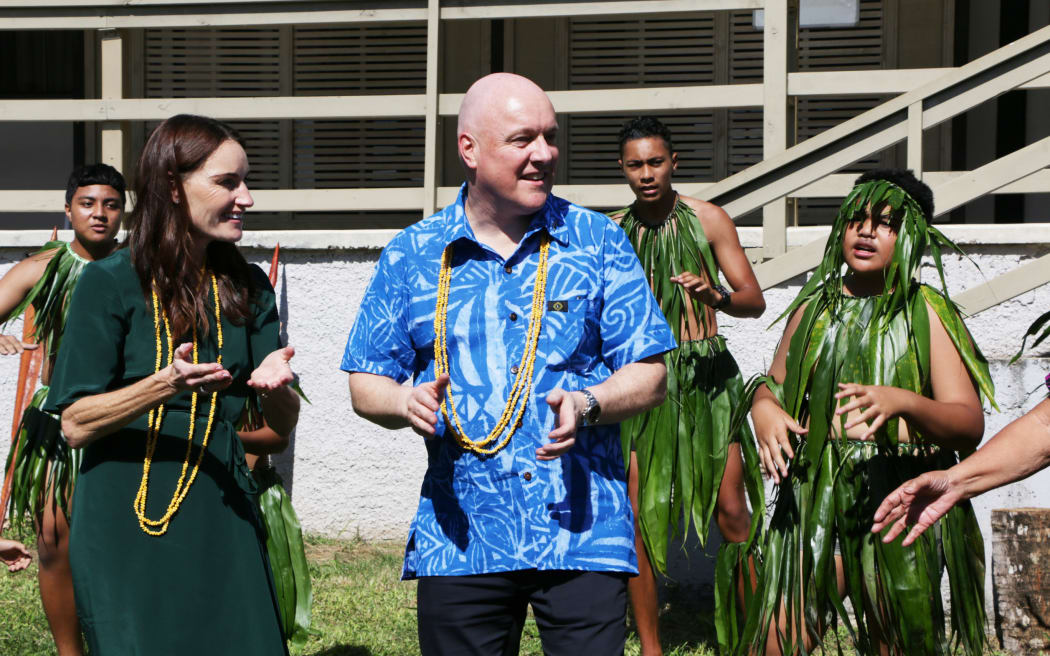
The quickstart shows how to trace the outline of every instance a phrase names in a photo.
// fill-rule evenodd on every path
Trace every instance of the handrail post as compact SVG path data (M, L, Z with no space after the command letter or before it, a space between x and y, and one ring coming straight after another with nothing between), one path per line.
M923 129L922 116L923 112L922 101L920 100L908 105L907 142L907 167L913 171L916 177L922 180L923 176L923 164L922 160L923 146Z
M103 100L123 98L123 40L119 31L111 29L100 30L100 70L101 74L100 95ZM101 125L101 161L114 167L119 171L123 171L123 127L120 121L103 121Z
M766 0L765 4L764 21L763 92L764 97L763 118L763 158L768 159L785 151L789 146L789 137L793 123L792 100L788 93L788 73L794 58L798 20L798 0ZM785 195L763 207L763 254L766 259L786 253L788 199Z
M439 184L438 177L440 173L438 166L439 158L439 80L440 54L439 46L440 30L440 0L428 0L427 11L427 40L425 120L424 164L423 181L423 201L422 212L424 217L433 214L437 208L437 192Z

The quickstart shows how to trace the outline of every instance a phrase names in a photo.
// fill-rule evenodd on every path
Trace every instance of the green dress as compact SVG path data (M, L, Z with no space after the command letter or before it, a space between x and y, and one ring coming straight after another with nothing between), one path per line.
M249 390L245 382L260 361L279 346L276 300L264 274L256 268L258 295L252 320L238 327L223 319L223 362L235 382L220 395L208 448L196 479L165 534L156 538L142 532L132 506L142 475L147 423L145 414L86 447L74 497L70 542L70 556L78 614L91 653L107 656L126 654L173 655L286 654L263 534L253 499L258 490L247 468L242 445L234 429ZM54 371L46 409L59 412L80 398L122 388L155 373L154 318L131 265L128 249L86 266L68 311L70 330L64 338ZM183 393L168 401L151 471L146 515L154 519L162 516L174 490L184 460L191 394ZM216 361L216 333L213 316L208 337L200 340L200 362ZM207 422L210 397L200 397L194 442L199 445Z

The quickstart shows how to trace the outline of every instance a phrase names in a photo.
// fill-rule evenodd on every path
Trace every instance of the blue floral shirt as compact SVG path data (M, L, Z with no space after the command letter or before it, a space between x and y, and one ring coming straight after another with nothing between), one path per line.
M676 343L644 277L638 260L624 232L605 216L552 196L534 218L517 250L506 260L476 239L464 213L465 185L455 203L398 234L384 249L349 336L341 368L348 372L365 372L418 383L434 380L434 315L441 256L447 244L455 244L447 320L447 343L453 396L466 434L476 441L489 433L502 413L525 347L542 231L551 235L545 309L536 357L533 386L521 425L506 447L493 456L481 457L460 448L440 417L436 437L427 439L428 467L406 549L403 577L491 573L525 569L637 572L632 515L626 491L622 449L616 424L580 429L573 449L554 461L537 461L535 450L546 442L556 420L544 397L552 389L574 390L601 382L622 366L676 348Z

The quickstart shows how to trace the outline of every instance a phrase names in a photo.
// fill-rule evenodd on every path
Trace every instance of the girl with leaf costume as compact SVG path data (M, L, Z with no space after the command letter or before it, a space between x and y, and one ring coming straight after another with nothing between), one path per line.
M643 656L660 653L654 570L666 574L669 537L687 534L691 522L702 545L706 544L708 526L714 517L724 538L718 557L716 580L716 625L721 645L734 642L739 624L736 597L749 588L743 575L761 514L749 516L746 495L754 508L762 508L762 483L750 428L742 419L747 406L743 379L723 336L718 333L717 310L739 317L758 317L765 309L765 301L729 216L716 205L678 195L671 187L671 175L677 164L669 130L656 118L642 117L627 122L620 134L620 165L637 199L634 204L611 215L627 233L680 347L664 355L667 372L667 399L663 404L624 423L621 432L632 502L636 517L636 545L640 574L628 584ZM736 291L730 292L718 282L720 268Z
M762 464L777 484L775 508L762 540L763 561L755 601L749 608L745 642L758 654L807 653L829 627L841 620L859 653L944 654L959 646L968 654L981 654L984 643L983 541L972 509L967 505L954 509L936 531L911 548L881 541L869 531L876 504L899 483L925 470L956 462L956 451L967 453L975 448L984 432L980 394L994 406L994 392L987 365L947 295L941 263L942 248L959 249L930 223L933 194L908 171L874 171L861 176L844 202L829 237L822 263L781 317L791 316L765 383L756 390L752 411ZM913 279L928 247L941 280L939 292ZM946 569L952 594L950 633L947 637L939 584ZM846 613L845 600L851 603L853 615Z

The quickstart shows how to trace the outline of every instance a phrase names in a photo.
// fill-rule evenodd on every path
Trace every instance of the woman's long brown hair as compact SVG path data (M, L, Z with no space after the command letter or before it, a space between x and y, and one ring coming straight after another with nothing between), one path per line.
M205 336L209 330L208 317L213 311L209 302L210 282L203 279L201 270L192 264L193 228L182 179L199 168L222 143L231 139L244 147L244 141L233 128L215 119L194 115L180 114L167 119L152 132L142 151L134 178L135 206L127 221L127 239L124 245L130 248L131 261L148 302L154 287L171 323L173 336L184 337L194 323ZM206 249L206 268L217 276L222 312L231 323L242 325L250 315L255 288L248 265L234 244L214 241ZM184 199L180 204L174 198Z

